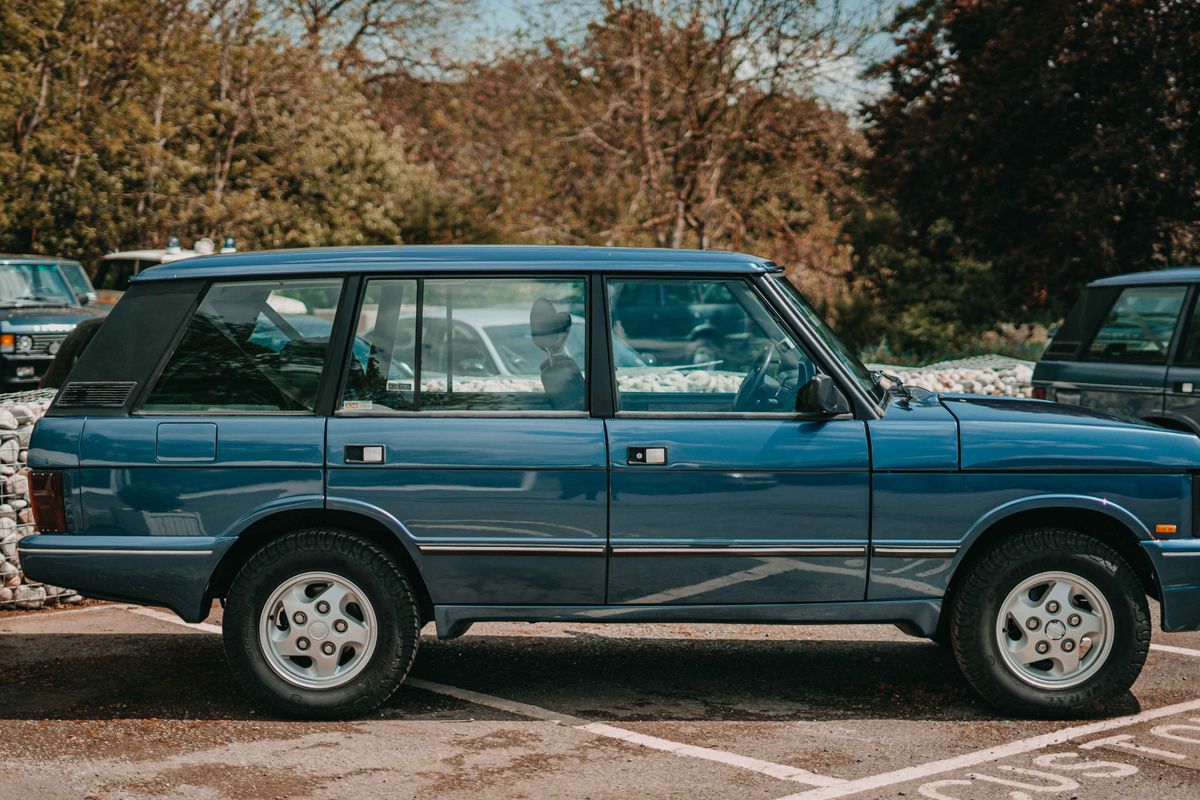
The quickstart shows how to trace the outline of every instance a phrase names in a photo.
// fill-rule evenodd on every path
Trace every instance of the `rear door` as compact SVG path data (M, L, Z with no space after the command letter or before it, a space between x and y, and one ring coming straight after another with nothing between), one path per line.
M1197 305L1200 300L1200 293L1193 288L1189 308L1167 377L1163 418L1200 433L1200 320Z
M607 482L603 420L589 418L586 365L564 350L566 341L587 316L587 279L486 276L477 278L387 277L367 279L359 306L355 338L334 417L329 421L327 497L330 508L376 507L403 526L411 536L435 604L603 604L607 526ZM481 344L503 335L507 347L535 356L511 360L515 375L480 375ZM514 341L513 320L521 321L520 341ZM465 320L484 320L468 329Z

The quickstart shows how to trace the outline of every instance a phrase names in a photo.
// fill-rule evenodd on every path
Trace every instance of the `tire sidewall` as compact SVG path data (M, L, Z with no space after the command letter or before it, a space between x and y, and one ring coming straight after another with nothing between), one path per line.
M339 715L341 711L362 704L363 698L379 693L379 681L391 674L396 657L403 649L402 632L411 613L404 603L405 598L395 596L389 591L387 570L394 567L370 558L355 558L338 550L301 548L285 554L265 556L262 552L251 559L239 574L231 587L225 613L227 653L236 671L244 671L266 695L263 699L273 708L289 715ZM375 649L364 668L348 683L329 689L310 689L297 686L285 680L269 664L259 638L260 618L266 601L279 586L304 573L320 571L340 576L356 585L373 607L377 626Z
M980 604L980 613L973 623L978 643L984 650L991 678L1002 692L1018 705L1033 709L1059 708L1065 710L1090 704L1118 689L1131 661L1137 657L1137 631L1142 622L1139 618L1138 598L1130 594L1127 582L1122 580L1116 565L1096 556L1064 552L1015 561L1007 568L997 573L992 583L993 589ZM1040 688L1027 683L1015 674L1002 657L996 635L1001 605L1020 582L1039 573L1056 571L1070 573L1092 582L1109 604L1113 617L1112 645L1103 665L1084 683L1061 689Z

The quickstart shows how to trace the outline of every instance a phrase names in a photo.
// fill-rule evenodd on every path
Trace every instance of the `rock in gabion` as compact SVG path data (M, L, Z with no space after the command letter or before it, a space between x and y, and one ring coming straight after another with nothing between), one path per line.
M29 489L27 458L27 448L35 423L45 412L54 396L53 390L16 394L0 395L0 610L35 610L51 604L75 605L83 599L72 590L41 585L27 580L20 568L17 550L19 540L34 531L28 493Z
M869 365L873 369L879 369L897 376L907 385L919 387L935 392L1030 397L1032 392L1032 376L1034 363L1000 356L991 355L936 363L921 367L908 367L884 365Z

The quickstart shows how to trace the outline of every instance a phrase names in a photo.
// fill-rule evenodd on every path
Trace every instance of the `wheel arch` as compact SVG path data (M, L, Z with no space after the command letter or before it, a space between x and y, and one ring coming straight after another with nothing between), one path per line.
M1161 600L1161 592L1153 562L1139 542L1144 538L1150 538L1149 532L1139 520L1123 507L1094 498L1038 498L1039 502L1023 502L1002 507L985 516L972 528L945 593L939 625L939 636L945 634L955 594L972 567L994 544L1009 535L1034 528L1065 528L1092 537L1112 548L1128 562L1136 573L1148 596Z
M291 508L260 516L236 533L233 544L226 550L210 578L206 592L207 598L224 598L237 572L253 554L270 542L291 531L324 527L350 531L379 546L395 559L410 580L419 605L422 622L433 619L433 603L410 544L411 537L398 521L368 506L348 502L344 504L332 504L318 508Z

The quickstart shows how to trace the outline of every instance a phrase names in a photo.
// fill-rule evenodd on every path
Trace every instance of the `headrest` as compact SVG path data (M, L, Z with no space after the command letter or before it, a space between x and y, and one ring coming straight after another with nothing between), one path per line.
M558 312L550 301L544 298L538 298L532 305L530 313L530 325L531 335L535 346L551 355L561 352L569 333L572 321L569 312Z

